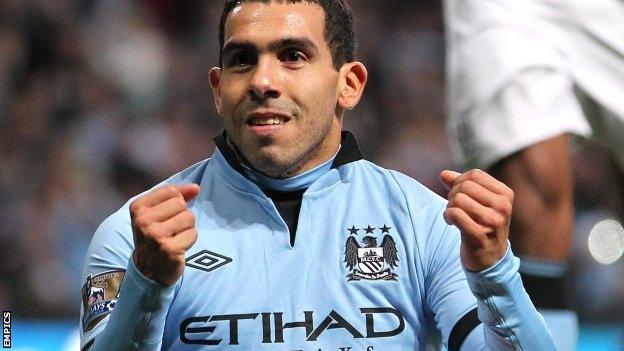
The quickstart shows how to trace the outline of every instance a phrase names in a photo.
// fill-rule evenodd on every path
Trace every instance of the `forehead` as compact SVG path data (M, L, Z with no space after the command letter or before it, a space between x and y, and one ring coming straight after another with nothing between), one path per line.
M233 8L227 19L224 32L224 42L241 40L261 43L264 39L268 41L286 37L300 37L304 36L314 41L324 41L325 14L323 8L316 4L307 2L295 3L278 3L273 1L268 3L256 2L245 2Z

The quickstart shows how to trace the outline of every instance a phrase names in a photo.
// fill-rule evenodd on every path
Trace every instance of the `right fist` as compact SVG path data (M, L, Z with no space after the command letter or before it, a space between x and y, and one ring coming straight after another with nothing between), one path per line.
M164 286L171 286L179 279L183 272L185 264L185 252L197 241L197 233L195 227L195 215L187 208L187 203L199 194L200 188L197 184L188 184L186 185L167 185L156 189L134 200L129 207L135 247L133 258L134 263L138 270L147 277Z

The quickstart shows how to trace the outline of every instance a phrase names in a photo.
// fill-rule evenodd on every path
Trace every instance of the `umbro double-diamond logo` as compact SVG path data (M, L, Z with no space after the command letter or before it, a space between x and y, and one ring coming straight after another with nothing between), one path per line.
M215 270L233 261L232 259L223 255L206 250L202 250L186 259L186 266L198 269L206 272L210 272Z

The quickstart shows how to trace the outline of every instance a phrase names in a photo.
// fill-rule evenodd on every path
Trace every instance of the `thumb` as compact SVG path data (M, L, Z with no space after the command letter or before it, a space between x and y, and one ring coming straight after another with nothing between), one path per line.
M186 202L190 201L198 195L200 191L200 187L198 184L192 183L190 184L179 185L179 190L181 194L182 194Z
M447 170L445 170L440 173L439 178L446 188L450 190L453 186L455 181L460 175L460 173L453 171Z

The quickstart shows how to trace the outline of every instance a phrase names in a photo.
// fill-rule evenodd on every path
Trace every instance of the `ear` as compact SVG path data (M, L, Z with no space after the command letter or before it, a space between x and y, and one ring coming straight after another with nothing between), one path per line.
M360 62L351 62L343 64L339 72L338 102L338 106L344 110L348 110L351 109L357 105L362 95L367 81L368 74L364 65Z
M219 67L213 67L209 73L209 79L212 90L216 108L219 115L223 115L222 108L220 86L221 75L222 71Z

